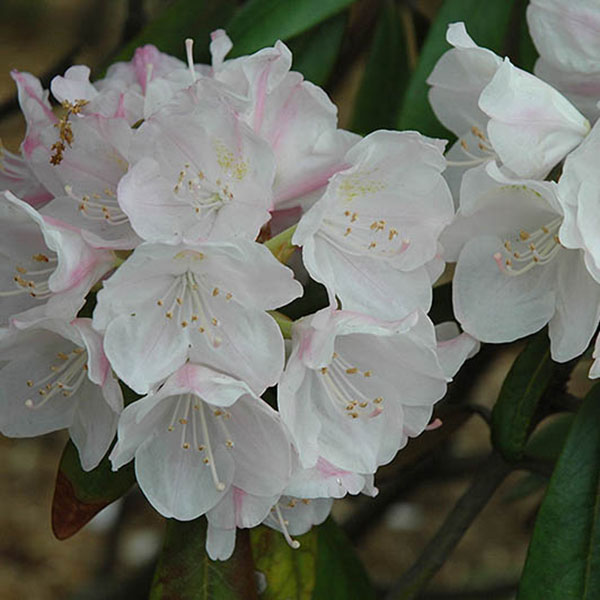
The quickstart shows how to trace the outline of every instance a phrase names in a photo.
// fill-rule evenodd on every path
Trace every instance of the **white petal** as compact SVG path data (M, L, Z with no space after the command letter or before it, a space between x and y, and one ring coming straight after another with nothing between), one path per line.
M453 300L455 313L464 330L481 341L496 343L513 341L539 330L552 318L555 308L555 291L556 261L551 261L548 265L538 266L520 275L511 276L500 270L494 258L495 254L504 247L501 239L489 236L482 236L469 241L462 250L458 260L453 283Z
M487 127L488 136L494 149L504 164L521 177L544 178L553 167L581 142L590 129L589 123L570 102L550 86L536 77L515 67L506 59L481 94L478 105L490 118Z

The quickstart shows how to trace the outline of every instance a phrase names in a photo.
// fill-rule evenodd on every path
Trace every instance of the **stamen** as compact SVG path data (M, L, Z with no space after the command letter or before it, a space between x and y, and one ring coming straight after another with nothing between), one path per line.
M199 410L203 435L203 440L206 447L207 457L204 462L210 467L212 478L217 491L224 491L226 486L219 480L215 465L206 419L204 411L204 403L201 401Z
M291 548L296 549L300 548L300 542L297 540L295 540L291 537L287 528L287 524L283 517L278 503L276 503L274 508L277 516L278 521L285 539L288 544Z
M196 83L196 73L194 65L193 56L193 46L194 42L190 37L185 40L186 53L187 61L190 72L192 79L192 83Z

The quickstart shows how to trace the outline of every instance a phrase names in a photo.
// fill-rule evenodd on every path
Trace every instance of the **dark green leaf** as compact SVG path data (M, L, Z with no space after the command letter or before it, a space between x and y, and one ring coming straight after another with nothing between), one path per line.
M596 385L588 395L573 423L538 514L533 535L518 592L518 600L592 600L600 597L600 386Z
M306 534L296 538L301 544L299 549L292 549L287 543L281 533L265 526L260 526L250 531L250 536L253 556L256 569L264 579L264 590L260 595L261 600L311 600L315 582L315 573L317 558L317 544L318 528L314 528Z
M206 519L202 517L193 521L184 522L168 519L164 546L155 573L149 598L153 600L257 600L256 583L247 530L238 530L235 550L233 555L228 561L211 561L205 551Z
M347 15L343 13L331 18L307 32L290 40L289 45L293 55L293 69L302 73L306 79L322 87L328 80L336 61L346 25Z
M136 48L142 45L150 43L155 45L163 52L181 57L185 56L184 40L188 37L192 38L198 43L194 50L195 62L208 62L209 56L208 48L210 31L224 26L235 10L235 0L177 0L162 11L144 30L124 47L113 60L130 60Z
M316 582L312 600L370 600L375 598L375 593L362 564L355 553L349 539L331 518L318 527L318 550L316 570Z
M351 129L359 134L366 134L377 129L390 129L395 127L405 88L408 82L409 72L406 46L403 27L398 8L392 0L385 0L379 19L374 39L354 108Z
M428 102L428 87L426 81L439 57L450 47L445 40L447 25L452 22L465 21L469 33L478 45L503 53L503 45L508 28L514 0L446 0L441 7L431 27L422 49L417 67L411 79L398 121L398 130L416 130L428 136L448 137L452 135L438 122Z
M509 461L517 461L522 458L527 439L532 427L532 420L539 401L550 381L553 371L552 363L549 353L549 342L546 332L542 331L530 339L527 345L515 361L502 386L499 397L492 414L492 440L495 448Z
M530 457L540 460L556 461L559 456L574 418L574 414L568 413L555 416L549 423L543 424L532 434L525 447L525 454Z
M52 526L55 536L59 539L65 539L73 535L78 531L102 509L125 494L135 482L135 478L132 464L126 465L116 472L112 471L110 462L106 456L97 467L91 471L87 472L82 469L77 449L70 440L66 446L61 459L58 471L52 507Z
M245 3L227 26L227 31L234 43L234 47L230 56L238 56L254 52L266 46L270 46L279 39L286 40L300 34L330 17L338 13L351 4L355 0L296 0L292 4L287 0L250 0Z

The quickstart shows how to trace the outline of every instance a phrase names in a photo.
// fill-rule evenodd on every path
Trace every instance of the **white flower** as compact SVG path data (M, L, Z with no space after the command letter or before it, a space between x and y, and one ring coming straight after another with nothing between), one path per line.
M220 92L200 81L144 122L136 133L136 144L143 149L144 156L119 183L118 196L120 205L129 218L134 229L144 240L174 244L243 237L254 240L262 225L269 219L272 206L272 187L275 165L270 147L238 118L237 114L222 98Z
M303 467L310 468L317 464L320 457L341 470L366 474L375 472L378 466L389 462L411 437L419 435L429 423L434 403L445 395L447 378L454 372L444 372L443 365L454 366L448 361L440 362L433 325L423 313L415 313L402 321L384 322L359 314L327 308L296 323L293 330L293 350L279 385L278 404L282 417L291 431ZM474 347L473 339L462 337L452 349L460 365Z
M108 119L97 115L75 115L68 123L71 141L60 153L60 159L51 164L52 151L44 152L38 151L31 159L47 187L54 195L55 199L43 208L42 213L63 221L80 230L83 238L91 245L98 248L131 249L140 243L117 199L117 187L128 167L128 159L133 131L123 118ZM58 139L60 134L55 127L47 127L40 138L46 142L44 146L49 147ZM42 167L50 166L50 170Z
M600 175L598 171L598 159L600 148L600 129L597 124L581 145L567 157L557 189L558 195L565 217L559 232L560 241L565 247L584 250L586 264L591 275L600 283L600 240L598 236L600 199Z
M598 39L598 31L600 27L600 7L595 0L581 0L577 2L566 0L532 0L527 9L527 20L530 32L540 56L535 66L535 74L552 85L567 97L589 119L595 122L599 114L597 103L600 96L600 43Z
M292 55L288 48L279 40L273 48L265 48L251 55L228 60L223 60L233 45L223 30L218 30L212 33L211 51L213 58L213 75L215 79L225 84L234 92L248 100L248 104L241 116L254 131L266 140L272 148L276 162L276 173L273 192L276 209L290 208L301 203L305 205L314 201L316 192L325 186L332 175L346 166L343 159L347 150L359 140L359 136L337 129L337 109L322 89L312 83L305 81L300 73L291 71Z
M142 244L105 284L98 296L98 304L94 313L94 327L105 332L105 350L116 372L132 389L142 394L179 368L189 359L223 371L245 381L256 394L262 393L266 387L277 382L283 366L283 339L276 323L265 311L286 304L303 293L301 285L292 279L292 271L280 264L263 245L239 239L235 244L210 242L192 247Z
M600 287L587 272L582 251L564 249L559 238L559 231L564 216L556 194L556 183L531 180L520 180L506 177L493 162L470 171L465 175L461 192L461 206L455 223L446 234L448 238L453 235L455 252L468 240L460 252L453 282L454 313L465 330L478 339L488 342L509 342L533 333L549 323L552 357L561 362L576 357L585 350L598 324L600 316Z
M520 177L526 178L541 179L572 150L578 145L589 132L590 124L568 100L552 87L536 77L512 65L507 58L480 95L479 106L490 118L487 127L487 135L494 150L504 165Z
M118 442L110 455L114 470L135 458L136 477L142 490L156 509L165 516L185 520L193 519L205 513L221 502L230 486L234 486L246 494L271 497L269 506L285 487L291 474L291 448L287 433L276 412L255 396L248 386L241 381L202 366L188 363L168 379L162 387L126 408L119 423Z
M3 392L2 409L0 413L0 430L5 436L16 437L35 436L68 427L71 438L79 450L80 459L84 470L92 470L102 459L114 437L118 416L123 404L121 391L102 350L102 337L93 330L89 319L76 319L70 323L52 319L39 322L33 327L24 331L0 330L0 362L4 365L0 371L0 383Z
M7 191L0 199L0 251L3 257L0 268L0 321L5 325L9 319L20 327L45 317L57 317L71 320L84 303L86 295L92 287L114 264L114 256L111 252L94 249L87 245L79 233L65 224L41 215L31 206Z
M312 278L324 284L332 295L338 296L344 309L365 312L384 319L402 318L417 308L428 310L431 303L431 284L441 273L445 263L439 258L438 235L453 218L453 207L450 193L441 173L445 167L442 141L428 139L415 132L378 131L367 136L346 154L345 162L352 166L333 176L323 196L303 217L293 238L293 243L303 247L303 261Z

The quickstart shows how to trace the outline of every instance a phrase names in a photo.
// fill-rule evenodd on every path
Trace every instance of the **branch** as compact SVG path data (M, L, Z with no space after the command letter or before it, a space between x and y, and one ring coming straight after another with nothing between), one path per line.
M470 486L454 507L436 534L426 547L415 563L390 590L385 600L410 600L416 598L421 591L440 568L459 542L468 528L493 495L496 490L512 469L498 454L492 452L476 475Z

